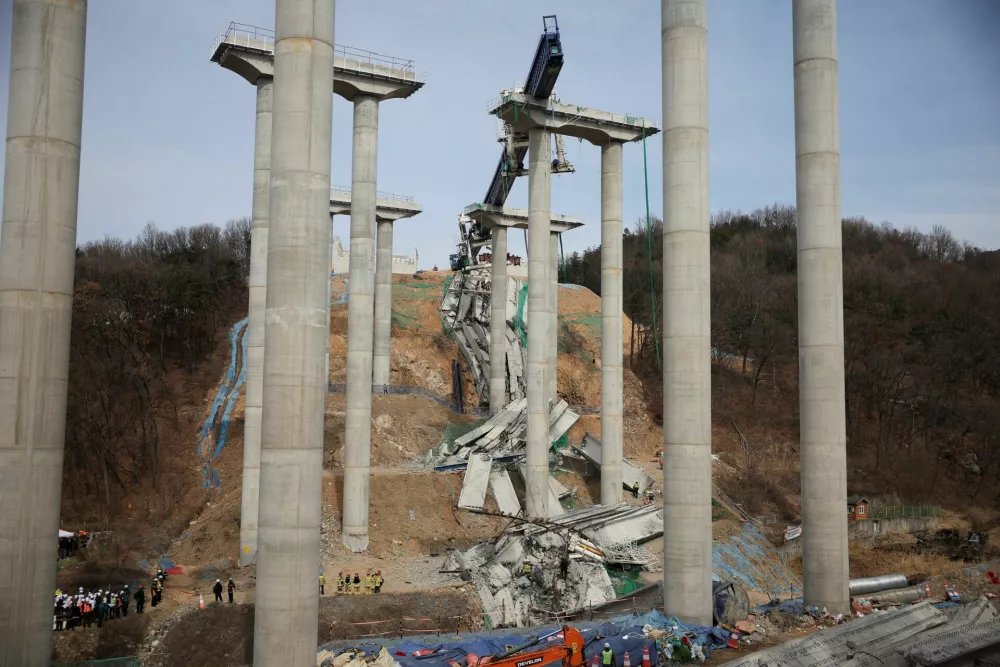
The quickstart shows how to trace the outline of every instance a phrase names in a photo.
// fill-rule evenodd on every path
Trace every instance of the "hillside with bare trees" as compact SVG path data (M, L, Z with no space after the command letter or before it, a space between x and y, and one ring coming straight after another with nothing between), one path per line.
M937 226L929 235L851 217L843 221L845 349L850 492L896 496L905 501L994 508L1000 500L1000 303L1000 251L984 251L955 239L948 230ZM753 506L769 496L774 485L790 495L798 492L797 470L783 462L797 459L797 364L796 233L794 207L774 206L747 213L723 212L713 217L711 232L712 268L713 417L715 449L740 470L740 482L733 491ZM661 221L654 219L648 230L642 220L624 234L624 305L634 329L625 349L625 359L643 379L649 407L659 420L662 414L658 343L662 337ZM599 247L566 258L565 279L600 291Z

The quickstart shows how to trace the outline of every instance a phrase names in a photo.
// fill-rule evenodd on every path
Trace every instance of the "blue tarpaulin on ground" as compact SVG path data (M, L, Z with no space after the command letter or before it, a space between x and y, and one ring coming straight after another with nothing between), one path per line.
M546 637L543 642L524 651L540 650L547 642L561 642L561 627L547 626L542 628L435 636L423 636L377 642L368 641L351 645L351 649L359 649L369 653L377 653L383 645L403 667L428 667L434 665L447 665L453 661L465 665L465 656L471 653L481 657L498 654L541 637ZM624 653L628 651L631 664L637 667L642 663L643 648L648 648L652 666L657 664L656 642L643 636L643 626L648 625L657 630L672 631L678 635L687 632L708 650L724 646L729 633L720 628L687 625L672 617L668 617L657 611L620 616L604 622L572 622L584 637L587 665L603 649L604 643L610 644L619 665L623 664ZM413 652L431 650L432 654L416 657Z

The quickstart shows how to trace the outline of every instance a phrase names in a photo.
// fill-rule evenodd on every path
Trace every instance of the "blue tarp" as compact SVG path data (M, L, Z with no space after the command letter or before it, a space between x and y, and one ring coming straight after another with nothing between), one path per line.
M447 665L452 661L465 665L465 656L471 653L481 657L498 654L541 637L549 636L544 642L558 642L560 629L554 625L540 628L437 636L422 636L378 642L369 641L349 646L370 653L377 653L383 645L403 667L429 667L435 665ZM634 614L616 617L607 622L572 623L582 634L586 643L585 654L588 666L607 642L614 652L619 666L623 664L624 653L628 651L631 664L636 667L641 665L644 648L648 648L652 666L656 666L658 653L655 641L643 636L643 625L649 625L658 630L672 631L677 635L688 632L708 650L724 646L729 633L721 628L690 626L654 610L643 614ZM412 653L423 650L436 651L430 655L415 657ZM543 643L525 650L534 651L544 647Z

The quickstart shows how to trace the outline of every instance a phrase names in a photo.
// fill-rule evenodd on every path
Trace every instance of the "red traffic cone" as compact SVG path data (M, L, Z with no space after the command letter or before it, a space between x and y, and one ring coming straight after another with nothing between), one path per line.
M205 605L204 601L203 596L199 596L199 604L198 608L201 610L205 610Z
M642 662L642 667L651 667L651 662L648 645L644 645L643 649Z
M624 654L623 667L631 667L629 653L626 651Z
M734 649L739 648L739 632L737 629L733 629L731 633L730 637L727 642L727 646Z
M595 654L592 659L592 667L599 667L598 656L599 655Z
M925 594L925 598L930 598L931 596L931 588L929 582L925 582L924 587Z

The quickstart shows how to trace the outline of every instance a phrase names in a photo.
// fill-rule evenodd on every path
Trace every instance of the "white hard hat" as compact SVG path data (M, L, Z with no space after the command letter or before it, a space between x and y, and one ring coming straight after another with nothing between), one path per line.
M610 644L606 642L604 645L605 648L610 648Z

